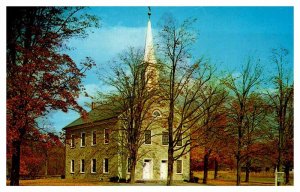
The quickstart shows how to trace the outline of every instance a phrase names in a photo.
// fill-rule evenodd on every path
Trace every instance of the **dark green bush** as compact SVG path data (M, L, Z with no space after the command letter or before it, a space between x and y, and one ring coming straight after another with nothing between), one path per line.
M111 182L118 182L119 181L119 177L117 176L113 176L115 177L110 177L109 180Z

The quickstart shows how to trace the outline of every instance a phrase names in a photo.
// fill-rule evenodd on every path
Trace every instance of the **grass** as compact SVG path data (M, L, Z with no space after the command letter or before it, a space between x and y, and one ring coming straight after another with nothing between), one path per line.
M114 183L108 182L99 182L98 180L84 179L66 179L50 178L46 178L48 179L43 179L25 180L20 180L20 186L95 186L110 185L114 185ZM6 184L9 185L9 181L7 181Z
M241 177L241 185L244 186L274 186L275 179L274 177L274 173L270 172L250 173L250 178L248 183L244 182L245 178L245 172L242 172ZM209 185L224 186L235 186L236 184L236 172L234 171L219 171L218 173L218 177L216 180L212 178L214 173L213 171L209 171L208 174L208 179L207 184ZM194 176L199 177L199 183L202 183L203 176L203 172L194 172ZM288 185L293 185L293 176L291 173L290 178L290 184Z
M123 186L127 186L131 184L125 183L117 183L107 182L89 179L66 179L50 178L45 179L25 180L20 180L20 186ZM245 178L245 173L242 173L241 178L241 186L274 186L274 174L269 172L262 172L260 173L250 173L250 179L249 183L244 182ZM218 186L236 186L236 173L233 171L218 171L218 177L215 181L213 178L213 171L209 171L207 185ZM191 183L176 183L173 185L182 186L196 185L198 186L203 185L202 182L203 176L203 172L194 172L194 176L199 177L199 184ZM160 183L149 183L137 183L133 185L136 185L164 185L166 184ZM293 176L291 173L290 178L290 184L288 185L293 185ZM7 181L6 184L9 185L9 181Z

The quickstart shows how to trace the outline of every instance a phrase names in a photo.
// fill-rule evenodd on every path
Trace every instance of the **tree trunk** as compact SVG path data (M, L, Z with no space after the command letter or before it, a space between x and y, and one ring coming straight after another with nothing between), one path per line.
M218 161L215 157L214 162L215 162L214 165L214 179L217 179L218 173Z
M174 155L173 140L173 130L174 112L174 81L175 77L174 72L175 74L175 69L173 69L173 71L171 80L172 86L171 84L170 95L169 113L168 120L168 137L169 141L168 146L168 169L167 182L167 186L168 186L172 185L173 179L173 168L174 160L173 153Z
M133 155L131 158L132 161L131 164L130 179L130 183L133 184L135 183L135 177L136 163L137 160L136 155Z
M240 151L238 151L238 153L236 157L237 163L236 161L236 166L237 170L235 171L237 171L236 174L236 185L239 186L241 182L241 171L240 156Z
M168 151L168 169L167 182L167 186L168 186L172 185L173 181L173 166L174 162L173 157L173 148L169 148Z
M204 158L204 169L203 180L203 184L207 184L208 170L208 165L209 157L209 153L205 153Z
M282 169L282 157L283 141L283 133L282 129L284 129L281 127L284 127L280 124L282 124L281 121L282 123L281 114L280 116L280 120L279 135L278 151L277 171L280 172L284 171ZM277 182L277 185L279 186L282 184L279 182Z
M136 166L132 166L130 174L130 183L133 184L135 183L135 170Z
M284 169L285 175L285 184L288 184L290 180L289 178L290 178L289 172L290 168L290 162L287 162L285 165L285 171Z
M47 178L48 174L48 153L46 150L45 157L46 157L45 162L45 175Z
M245 182L249 182L250 174L250 169L251 165L250 160L247 160L246 165L246 171Z
M10 185L13 186L19 186L20 168L20 150L21 142L19 141L13 141L12 146L13 146L12 161L11 171L10 178Z
M241 156L242 140L241 142L242 138L242 125L244 117L242 113L239 118L238 135L238 142L236 158L237 168L236 166L237 171L236 180L236 185L239 186L241 182ZM241 105L241 109L243 109L243 105Z

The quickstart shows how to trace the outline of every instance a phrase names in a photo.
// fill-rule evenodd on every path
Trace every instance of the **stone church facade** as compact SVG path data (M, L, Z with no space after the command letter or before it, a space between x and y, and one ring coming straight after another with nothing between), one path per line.
M116 141L121 133L115 130L120 126L119 114L104 115L97 107L93 108L88 114L88 121L84 121L81 117L65 127L66 135L66 178L84 179L85 178L101 180L108 180L109 178L118 176L119 178L128 179L130 175L128 168L129 160L124 152L125 151ZM167 180L168 145L167 118L168 111L159 104L155 104L149 112L158 119L152 126L151 130L145 131L144 138L144 142L137 153L139 157L137 162L135 176L136 180ZM181 181L185 180L189 180L190 174L190 153L188 152L174 162L174 168L173 179ZM156 62L154 52L150 17L149 17L147 30L144 60L155 65ZM181 138L190 138L185 135ZM155 68L150 68L150 70L155 70ZM182 152L178 149L177 153ZM152 80L157 82L157 79ZM186 142L183 139L182 143ZM190 134L188 132L184 134Z

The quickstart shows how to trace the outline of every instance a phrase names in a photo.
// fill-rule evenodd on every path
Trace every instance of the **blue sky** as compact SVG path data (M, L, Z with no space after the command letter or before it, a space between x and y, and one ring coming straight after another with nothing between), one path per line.
M293 52L294 43L293 24L293 7L152 7L152 13L151 20L154 33L154 42L155 40L155 35L159 29L158 23L165 14L171 14L179 21L189 17L198 18L195 27L199 33L198 39L193 48L193 55L195 59L204 56L217 65L219 71L225 70L238 73L242 65L249 56L260 59L265 71L269 72L274 70L274 66L270 64L270 57L271 49L283 47L290 51L290 60L293 61ZM68 52L75 61L79 62L87 56L91 57L97 62L97 67L88 72L84 81L87 91L92 95L96 93L96 90L104 90L108 88L100 82L96 74L97 69L101 68L104 71L109 69L108 61L113 59L121 52L130 46L143 48L145 41L146 30L148 15L148 7L89 7L86 12L97 15L101 18L101 28L95 30L85 39L73 39L69 40L68 44L76 49ZM65 126L80 116L72 111L66 113L55 111L48 115L48 119L52 123L55 130L59 131ZM80 96L78 101L82 106L86 102L90 102L90 99ZM291 62L291 66L285 66L293 72L293 62Z

